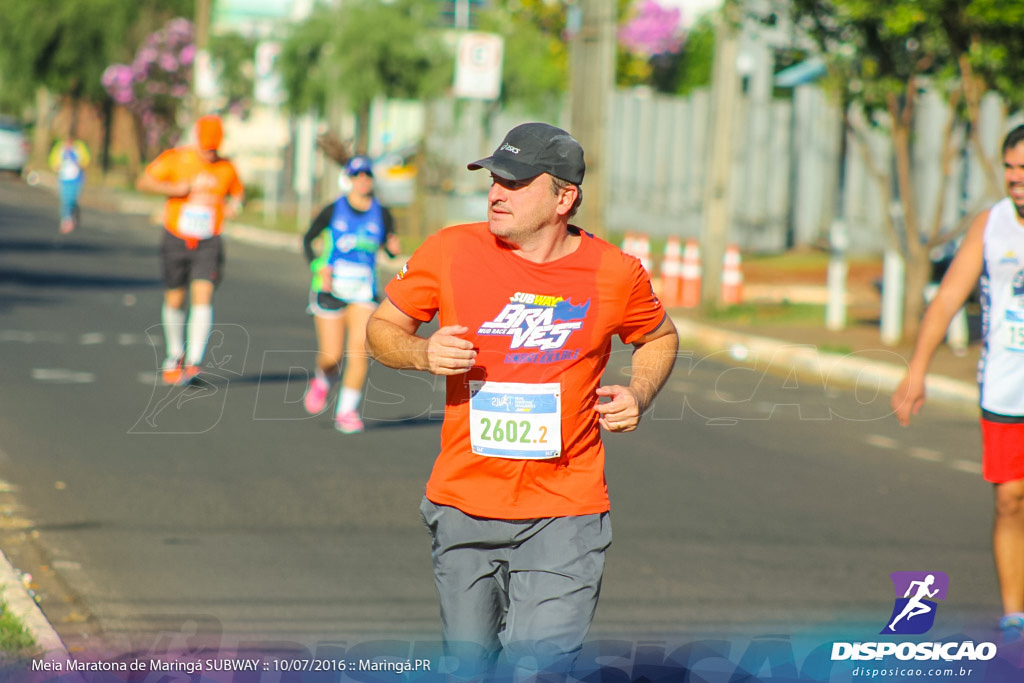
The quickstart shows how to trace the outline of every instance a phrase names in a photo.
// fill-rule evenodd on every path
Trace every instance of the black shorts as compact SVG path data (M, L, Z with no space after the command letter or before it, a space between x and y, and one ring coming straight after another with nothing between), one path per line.
M169 290L184 287L194 280L206 280L218 285L222 277L224 260L224 245L220 235L200 241L195 249L189 249L185 240L170 233L165 230L160 248L161 270L164 284Z
M343 316L348 306L352 305L368 307L374 309L376 308L376 303L356 302L348 302L335 296L331 293L318 291L311 289L307 309L308 314L321 318L337 318Z

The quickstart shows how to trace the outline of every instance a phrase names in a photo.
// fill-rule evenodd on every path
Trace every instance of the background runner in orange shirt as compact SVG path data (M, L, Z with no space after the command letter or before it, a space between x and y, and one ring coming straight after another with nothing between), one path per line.
M389 367L422 370L447 377L446 406L439 452L420 509L433 538L432 553L446 652L460 661L458 674L472 678L505 660L527 678L541 672L562 676L572 669L595 613L611 531L601 431L632 432L670 374L678 348L677 334L638 260L568 222L579 206L585 169L582 146L565 131L540 122L514 127L494 154L468 166L492 172L487 222L446 228L428 238L386 288L387 297L367 324L368 349L373 357ZM600 385L614 335L633 347L629 386ZM419 326L438 315L440 328L428 337L418 336Z
M241 208L243 187L233 163L217 154L223 138L223 126L219 116L209 115L199 118L195 127L197 145L179 147L163 152L147 167L137 183L138 189L167 196L163 218L164 232L160 250L162 275L166 287L162 315L166 352L162 375L166 384L188 384L200 371L213 321L212 299L215 286L221 281L224 261L224 248L220 234L225 217L233 217ZM190 305L187 314L185 308L187 298Z

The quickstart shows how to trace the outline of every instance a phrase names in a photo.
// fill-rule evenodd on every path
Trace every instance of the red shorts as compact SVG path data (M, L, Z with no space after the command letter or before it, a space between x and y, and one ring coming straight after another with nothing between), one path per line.
M983 446L982 473L985 480L996 484L1017 480L1024 479L1024 423L999 423L980 418Z

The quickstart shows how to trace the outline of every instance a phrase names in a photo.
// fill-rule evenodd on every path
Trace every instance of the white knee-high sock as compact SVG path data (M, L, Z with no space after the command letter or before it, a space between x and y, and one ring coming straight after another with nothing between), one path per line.
M164 303L162 310L162 322L164 330L166 356L168 360L177 360L183 355L186 318L186 312L182 309L174 308Z
M213 317L213 309L211 305L191 306L188 321L188 327L187 364L201 366L212 327Z
M337 413L357 411L361 400L362 392L359 390L346 387L342 387L339 393L339 400L337 409Z

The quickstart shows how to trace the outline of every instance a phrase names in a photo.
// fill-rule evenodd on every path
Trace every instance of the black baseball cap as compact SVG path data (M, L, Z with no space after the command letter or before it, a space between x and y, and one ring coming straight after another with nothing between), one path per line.
M468 170L487 169L495 175L508 180L526 180L545 173L576 185L581 185L585 172L583 148L567 131L545 123L534 122L519 125L508 132L500 146L491 156L469 164Z

